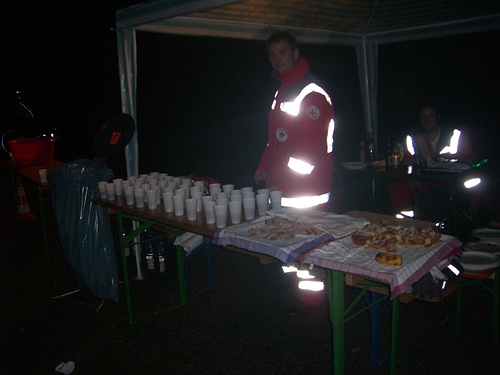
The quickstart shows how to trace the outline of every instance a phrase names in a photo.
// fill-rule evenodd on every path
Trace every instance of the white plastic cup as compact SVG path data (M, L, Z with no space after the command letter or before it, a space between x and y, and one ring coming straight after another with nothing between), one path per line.
M163 187L162 190L162 194L166 192L171 192L173 197L174 193L175 195L173 187L166 186L168 187Z
M184 212L184 208L185 204L184 201L184 196L182 195L175 195L171 198L173 199L174 212L175 216L183 216Z
M144 183L140 185L142 186L141 187L144 191L145 192L144 197L144 202L147 202L148 201L147 197L148 199L146 192L151 189L151 185L148 183Z
M268 198L269 199L270 190L268 189L258 189L257 191L257 195L266 195Z
M184 191L185 200L190 198L190 185L183 183L179 186L179 189L183 189Z
M157 208L156 190L151 189L146 191L147 200L148 208L153 210Z
M230 193L233 189L234 191L234 184L224 184L226 185L222 185L222 191L228 193Z
M221 184L219 183L212 183L210 184L209 185L209 189L210 191L215 188L220 189L221 189Z
M150 188L156 192L156 202L158 206L161 202L161 187L157 185L153 186Z
M190 221L196 220L197 212L196 208L197 204L196 199L195 199L189 198L191 199L185 199L185 206L188 220L192 220Z
M195 181L193 182L193 186L198 187L203 193L205 186L205 182L200 180L199 181Z
M237 224L241 223L242 211L242 202L240 201L234 201L229 203L229 210L231 222L233 224Z
M248 187L243 187L240 189L243 196L243 193L248 192L253 192L253 187L250 187L246 186Z
M194 194L192 193L200 192L202 191L200 187L198 186L190 186L189 188L191 197Z
M115 194L116 196L120 196L123 195L123 189L122 185L123 179L119 178L117 178L112 180L115 187Z
M241 189L234 189L230 191L230 197L235 196L241 196L242 194L242 193Z
M216 227L220 229L225 228L227 225L228 207L224 205L220 205L216 204L214 207L215 218L216 222Z
M134 189L132 186L128 186L124 188L124 189L126 204L129 205L133 205L134 203Z
M131 186L131 181L129 180L123 180L122 183L122 189L125 190L125 188Z
M107 183L106 186L107 200L110 201L115 201L115 187L114 183Z
M272 191L271 193L270 191L271 207L273 209L277 209L281 208L282 191Z
M242 203L243 201L243 208L246 220L253 220L255 216L255 198L251 197L252 198L243 198Z
M257 194L255 198L256 200L258 215L263 217L266 213L268 209L269 205L269 198L267 194Z
M166 187L167 185L167 187L172 189L172 191L175 191L177 188L177 184L173 181L168 181Z
M202 210L202 199L201 201L202 196L202 192L200 191L193 191L191 195L192 199L195 199L196 201L196 208L197 212L201 212Z
M222 191L220 187L212 187L214 188L210 188L210 195L211 195L215 198L219 192L220 193Z
M219 205L225 205L227 207L229 203L229 200L226 198L217 198L216 200L216 204Z
M173 201L172 196L173 198L173 193L169 192L166 192L162 194L164 208L165 212L169 213L174 211Z
M138 189L134 189L134 195L135 203L137 208L141 208L144 207L144 198L145 196L144 189L140 188Z
M214 197L210 195L206 196L202 196L201 201L202 199L202 205L204 205L206 201L207 202L215 202Z
M173 177L172 180L176 185L177 186L179 186L181 183L181 177Z
M242 197L245 198L254 198L255 196L255 192L251 191L243 191L242 193Z
M222 198L227 199L229 198L229 194L226 192L221 191L217 193L216 194L216 199Z
M216 223L215 214L214 208L216 204L215 201L211 200L212 201L207 201L203 202L203 208L206 221L207 224L214 224Z
M44 184L48 182L47 177L47 169L40 169L38 170L40 181L43 185Z
M242 202L243 196L241 195L231 195L230 198L231 203L233 201L237 201Z
M107 195L106 188L107 181L99 181L98 183L98 187L101 199L107 199Z

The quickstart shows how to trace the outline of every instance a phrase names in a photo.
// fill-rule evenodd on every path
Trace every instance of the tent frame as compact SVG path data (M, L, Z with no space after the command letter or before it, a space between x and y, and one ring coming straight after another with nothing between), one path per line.
M496 6L494 13L485 16L460 19L415 27L402 28L369 33L368 28L375 13L381 5L378 0L373 2L372 12L364 33L348 33L329 30L266 24L215 19L188 16L193 13L199 13L219 8L227 5L246 2L243 0L159 0L140 4L119 10L116 16L116 24L122 112L130 114L136 121L136 130L133 138L125 150L127 172L129 176L139 175L138 160L137 115L136 95L137 79L137 55L136 32L141 31L182 35L197 35L254 40L264 40L275 30L287 30L294 34L301 43L332 45L353 45L356 51L364 115L365 131L373 133L374 139L377 140L377 95L378 73L378 46L381 44L495 30L500 27L500 7Z

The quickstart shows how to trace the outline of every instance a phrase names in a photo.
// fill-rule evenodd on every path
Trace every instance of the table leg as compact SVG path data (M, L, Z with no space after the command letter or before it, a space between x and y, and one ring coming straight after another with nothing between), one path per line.
M371 367L375 369L380 367L382 361L380 358L380 337L381 339L380 322L382 313L381 311L380 300L384 297L380 294L375 292L368 292L369 296L368 300L370 305L373 306L369 308L369 312L371 320L371 352L370 359Z
M123 278L125 294L125 299L126 303L127 313L129 324L133 324L133 320L131 304L130 288L128 276L127 259L126 261L125 246L126 244L124 231L123 226L123 220L122 215L119 210L117 213L117 226L119 241L119 250L121 258Z
M395 297L392 302L392 316L391 339L391 353L390 374L392 375L396 374L397 368L398 339L399 315L400 302L399 297Z
M184 250L182 246L176 245L176 250L177 266L179 283L179 287L180 301L182 306L187 305L187 292L185 272L185 267L184 263L185 261L185 257ZM175 236L177 237L181 234L180 230L176 229L175 232Z
M345 276L343 272L327 270L327 279L330 313L330 317L333 328L333 373L336 375L340 375L344 374L344 288Z

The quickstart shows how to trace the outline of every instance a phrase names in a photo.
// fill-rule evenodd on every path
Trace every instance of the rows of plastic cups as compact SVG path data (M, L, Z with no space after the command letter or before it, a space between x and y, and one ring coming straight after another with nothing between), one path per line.
M148 209L154 210L162 203L166 213L173 212L175 216L182 216L186 214L188 220L195 221L199 213L204 212L206 224L216 224L217 228L225 228L229 217L232 224L240 224L244 215L245 220L254 220L256 212L260 216L264 216L269 208L269 201L273 209L281 207L282 192L278 191L271 192L267 189L260 189L255 192L252 187L244 187L236 190L233 184L227 184L213 183L209 185L208 195L205 195L204 181L196 181L192 182L190 178L172 177L165 173L151 173L147 175L141 175L137 177L129 177L125 180L120 178L114 179L110 182L102 181L98 183L101 200L115 201L117 196L125 195L125 204L142 208L147 204Z
M174 178L165 173L153 172L149 174L142 174L138 177L129 177L126 179L117 178L112 180L112 182L104 181L97 182L101 199L111 201L115 201L116 197L125 195L126 202L129 206L135 204L143 208L144 202L148 202L148 196L153 197L153 193L149 191L155 191L157 204L159 203L161 195L161 189L167 186L167 184L172 182ZM155 199L149 200L153 203ZM134 198L140 198L137 200Z
M240 224L244 216L245 221L254 220L257 206L257 215L264 216L269 208L269 200L271 199L272 208L277 208L281 207L281 192L277 191L271 192L267 189L260 189L254 192L253 187L244 187L236 190L233 184L228 184L222 185L218 183L209 184L209 195L203 196L201 200L207 224L216 224L216 228L225 228L229 217L231 224Z

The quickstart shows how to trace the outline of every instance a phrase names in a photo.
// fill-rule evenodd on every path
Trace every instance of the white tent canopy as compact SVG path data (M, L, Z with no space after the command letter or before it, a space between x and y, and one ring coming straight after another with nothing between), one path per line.
M377 51L380 44L500 29L500 3L496 0L383 0L335 0L316 1L292 0L164 0L143 3L117 11L116 20L122 111L137 119L136 92L137 69L136 48L136 31L258 40L264 40L275 30L287 30L293 33L301 43L329 45L350 45L356 48L366 130L377 134ZM128 175L138 175L138 146L137 122L135 136L125 150Z

